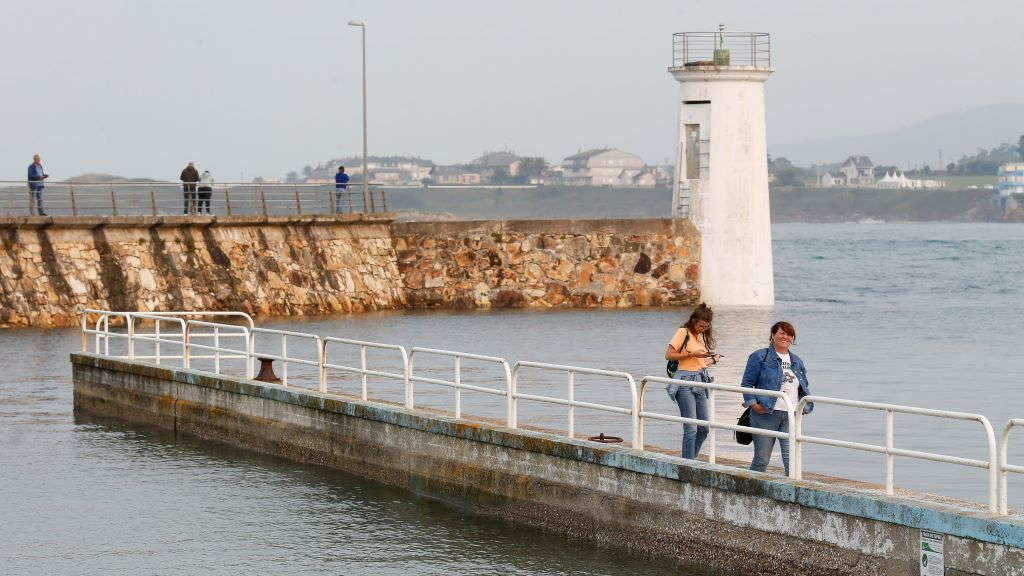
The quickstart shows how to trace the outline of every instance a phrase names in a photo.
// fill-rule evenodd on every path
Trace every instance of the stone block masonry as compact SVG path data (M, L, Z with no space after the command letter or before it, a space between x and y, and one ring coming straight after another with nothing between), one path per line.
M0 327L33 326L75 326L82 308L121 310L238 310L261 316L313 315L417 307L483 308L490 307L607 307L685 305L698 300L699 235L689 222L668 220L516 221L393 223L389 214L366 217L342 215L274 217L26 217L0 219Z
M687 220L515 220L511 221L469 221L392 224L392 234L399 268L404 278L408 307L460 308L571 307L577 308L687 305L698 301L699 234Z
M78 323L77 310L84 308L123 310L240 310L259 315L307 315L398 308L404 305L402 285L388 231L389 219L365 220L340 217L327 220L312 218L223 217L216 219L114 217L110 218L70 218L43 226L39 218L0 222L0 326L69 326Z

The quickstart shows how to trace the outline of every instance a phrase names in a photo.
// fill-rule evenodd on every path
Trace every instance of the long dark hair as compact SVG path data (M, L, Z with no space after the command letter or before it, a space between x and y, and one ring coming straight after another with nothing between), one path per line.
M712 309L702 302L694 309L683 327L694 333L694 327L698 321L706 321L709 325L707 329L703 334L704 344L708 350L714 350L715 346L715 340L712 333L713 313Z

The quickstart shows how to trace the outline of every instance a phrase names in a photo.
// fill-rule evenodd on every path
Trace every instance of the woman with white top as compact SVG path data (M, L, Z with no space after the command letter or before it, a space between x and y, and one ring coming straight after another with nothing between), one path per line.
M758 395L756 389L784 392L791 408L795 409L802 397L810 393L806 369L802 360L790 350L796 339L796 329L788 322L781 321L774 324L770 331L770 345L751 354L748 358L741 385L756 390L744 395L744 405L750 408L750 427L785 433L789 432L789 417L784 403L779 397ZM776 438L754 433L753 438L755 452L750 469L764 473L770 460ZM786 474L789 474L789 440L779 439L780 450ZM804 407L804 413L809 413L813 408L813 404L809 403Z
M713 353L715 342L712 332L713 311L702 302L698 307L693 310L687 322L677 330L669 343L665 353L665 359L669 362L668 369L670 377L681 381L681 384L669 384L666 389L670 398L677 404L682 417L703 420L707 420L707 389L685 385L685 381L711 382L711 378L707 371L708 366L717 363L719 356ZM701 446L708 433L708 427L694 424L684 424L683 431L681 454L683 458L694 459L699 454Z

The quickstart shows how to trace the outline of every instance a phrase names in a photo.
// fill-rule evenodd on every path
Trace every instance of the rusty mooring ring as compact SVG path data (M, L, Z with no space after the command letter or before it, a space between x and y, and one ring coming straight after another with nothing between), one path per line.
M623 438L615 436L607 436L601 433L596 436L592 436L588 437L589 442L590 441L602 443L623 443Z

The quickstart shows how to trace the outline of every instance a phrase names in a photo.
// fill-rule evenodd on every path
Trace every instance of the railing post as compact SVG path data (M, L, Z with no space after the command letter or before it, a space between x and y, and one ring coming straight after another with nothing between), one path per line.
M803 437L802 433L803 417L803 409L805 405L805 400L801 400L794 411L794 424L791 429L794 433L794 441L791 445L791 472L795 472L795 480L802 480L802 461Z
M281 333L281 346L282 370L282 385L287 387L288 377L287 345L287 335Z
M461 418L461 356L454 356L455 366L455 374L454 378L455 388L455 418Z
M346 188L345 192L346 198L347 196L348 212L349 214L353 213L352 193L350 193Z
M81 313L81 352L88 352L88 336L86 331L88 323L87 320L87 314L84 310Z
M412 410L414 407L414 393L413 382L411 377L414 367L415 352L413 352L412 356L407 355L404 348L401 348L403 358L404 370L405 408Z
M1012 419L1007 422L1002 431L998 451L999 489L998 487L999 507L999 513L1004 515L1008 514L1008 473L1006 469L1008 462L1008 442L1010 432L1016 422Z
M506 423L509 428L514 428L513 424L514 420L512 409L512 377L510 368L506 360L502 360L501 364L505 374L506 382Z
M886 492L889 496L894 494L894 455L891 453L894 448L894 412L891 410L885 410L885 446L886 450L885 471L885 482Z
M575 372L571 370L568 373L568 434L569 438L574 438L575 434L574 417L575 413L574 408L574 394Z
M118 212L115 191L112 183L110 186L110 193L112 209L113 216L118 216Z
M293 188L294 190L294 194L296 206L296 211L298 215L302 214L300 195L296 184Z
M73 216L78 216L77 209L76 199L74 191L74 186L69 184L69 191L71 208Z
M326 343L318 338L317 340L318 348L318 388L321 393L326 393L327 390L326 385L326 368L325 364L327 363Z
M512 368L510 383L509 406L509 427L515 430L518 426L518 403L517 390L519 367L518 361Z
M220 342L219 327L214 325L214 344L215 352L214 350L215 360L215 373L220 375Z
M126 319L128 339L128 360L134 360L135 355L134 348L135 343L134 340L134 316L130 313L126 313Z
M368 399L367 378L366 370L367 370L366 345L360 345L361 377L361 399L365 401Z
M329 188L327 189L328 199L328 203L329 209L331 214L335 214L338 212L337 199L337 192Z
M157 214L157 207L156 203L155 192L152 186L149 191L150 200L151 208L151 215L155 217Z
M988 442L988 475L989 509L992 512L998 512L999 508L999 476L1000 468L998 451L993 428L986 417L981 416L980 421L985 429Z
M637 427L636 438L634 447L643 451L645 444L645 421L642 415L644 411L644 397L648 378L644 377L641 381L637 393L637 411L636 415L637 423Z
M254 359L253 354L255 334L247 328L243 328L246 342L246 379L253 379L253 367Z
M383 188L379 190L381 196L381 200L383 208L383 212L388 212L386 196L386 192Z
M788 427L788 442L790 447L789 460L788 464L789 472L788 476L792 479L797 479L797 464L794 457L797 440L796 430L797 426L795 412L792 405L787 398L785 403L787 409Z
M264 189L260 186L259 192L262 210L262 215L267 216L268 214L265 193Z
M709 450L709 463L716 464L717 452L716 443L717 435L717 428L711 425L715 423L715 390L711 389L704 389L708 397L707 408L707 412L709 424L708 437L710 441ZM795 445L790 447L795 449Z
M155 340L154 344L155 352L154 351L155 358L155 362L158 366L161 362L161 353L160 330L161 321L154 321L154 338Z
M183 327L182 343L183 343L182 353L183 361L183 368L188 369L190 366L190 341L191 321L185 321Z
M225 188L224 191L225 201L226 213L228 216L232 215L232 210L230 200L229 188Z

